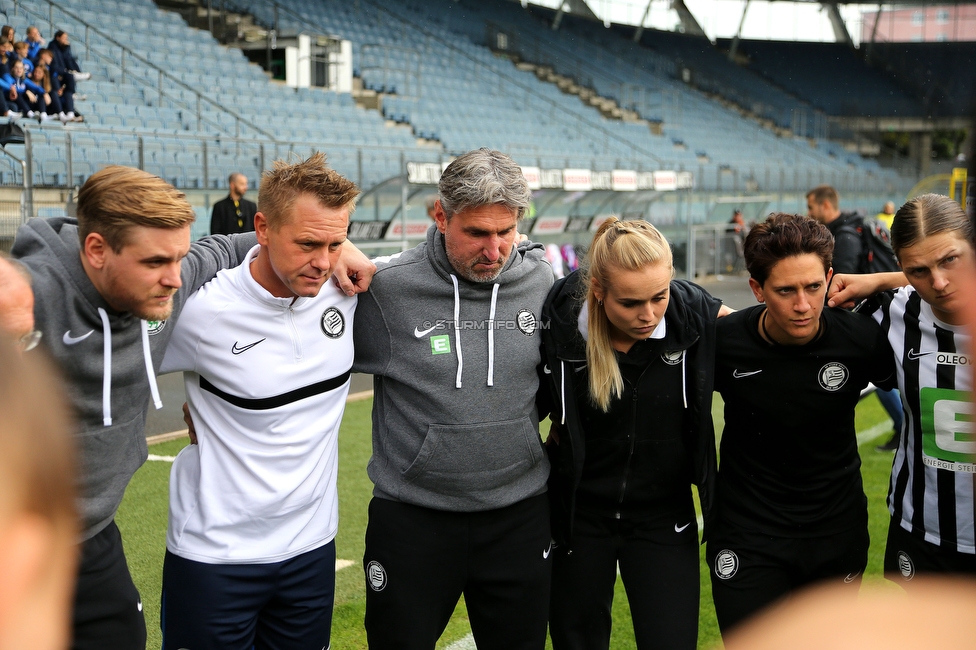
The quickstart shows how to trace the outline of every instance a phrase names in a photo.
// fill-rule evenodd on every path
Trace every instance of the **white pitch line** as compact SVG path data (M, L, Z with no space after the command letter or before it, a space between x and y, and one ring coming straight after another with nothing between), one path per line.
M354 565L355 561L351 560L337 559L335 565L335 571L338 572L338 571L349 567Z
M457 641L447 646L446 650L478 650L474 640L473 636L470 632L468 635Z
M166 456L153 454L149 454L147 460L149 461L174 462L176 458L175 456Z
M879 423L864 431L856 433L858 447L874 439L893 429L893 422L889 418L884 421Z

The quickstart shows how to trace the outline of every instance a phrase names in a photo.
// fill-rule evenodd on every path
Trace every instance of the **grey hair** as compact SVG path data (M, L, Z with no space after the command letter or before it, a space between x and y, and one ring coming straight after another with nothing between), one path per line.
M524 217L531 200L531 194L520 167L506 154L485 147L465 153L453 161L443 172L438 187L442 209L448 218L465 209L487 205L501 204L516 212L518 220Z

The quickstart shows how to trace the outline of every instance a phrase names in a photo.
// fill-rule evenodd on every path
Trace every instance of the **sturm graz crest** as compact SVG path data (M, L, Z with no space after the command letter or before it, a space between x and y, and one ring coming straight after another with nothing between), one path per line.
M832 392L836 391L845 385L849 377L849 371L844 365L838 362L832 362L823 366L819 372L818 379L822 389Z
M323 312L321 319L321 326L323 331L328 338L336 339L342 336L345 330L345 320L340 310L335 307L330 307Z
M146 320L148 335L152 336L157 334L162 331L165 327L167 320L158 321L160 320Z
M714 571L716 576L720 579L727 580L733 577L737 572L739 565L739 561L737 555L732 551L728 549L723 549L716 555L714 563Z
M661 358L666 364L671 365L677 365L681 362L683 354L683 350L676 350L672 351L667 351L663 353Z
M517 314L516 323L519 330L524 334L528 336L532 336L536 330L538 326L537 320L535 316L530 310L522 309Z

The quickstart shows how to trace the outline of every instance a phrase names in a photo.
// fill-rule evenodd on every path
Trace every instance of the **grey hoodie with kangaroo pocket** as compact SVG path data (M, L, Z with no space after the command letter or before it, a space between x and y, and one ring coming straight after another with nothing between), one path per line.
M93 537L112 521L131 477L147 458L145 426L151 399L160 408L154 373L161 363L173 326L187 297L215 275L218 270L238 265L255 242L255 235L211 237L193 244L181 264L182 287L174 294L172 316L166 321L149 323L127 312L121 313L112 309L88 278L81 263L77 221L68 218L32 219L19 228L11 254L30 270L35 298L35 327L43 333L42 342L62 372L76 420L75 436L79 459L79 509L82 520L82 541Z
M378 268L368 292L361 295L355 322L355 371L374 374L373 451L367 470L374 485L374 496L439 510L465 512L498 509L545 492L549 466L539 434L539 412L535 402L539 385L541 308L555 277L540 244L524 244L514 249L496 281L473 283L459 276L447 259L443 236L433 225L428 231L426 242L404 253L376 260Z

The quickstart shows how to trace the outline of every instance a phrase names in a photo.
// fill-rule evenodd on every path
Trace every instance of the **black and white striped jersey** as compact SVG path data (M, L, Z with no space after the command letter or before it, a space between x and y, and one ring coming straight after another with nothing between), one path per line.
M881 307L872 314L886 332L895 357L898 380L906 417L893 463L888 499L892 522L942 548L970 554L976 553L974 534L974 473L976 469L976 440L973 423L971 338L963 326L954 326L939 321L928 304L910 286L881 296Z

